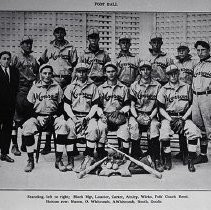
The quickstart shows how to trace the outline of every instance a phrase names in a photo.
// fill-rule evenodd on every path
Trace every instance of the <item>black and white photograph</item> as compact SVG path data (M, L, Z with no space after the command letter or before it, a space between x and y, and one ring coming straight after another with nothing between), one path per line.
M69 208L78 209L82 207L93 209L97 208L148 209L154 208L163 209L209 209L211 184L209 176L211 172L211 60L210 52L211 42L211 15L210 4L199 12L196 8L179 11L170 9L136 9L135 4L132 10L129 1L124 8L119 9L120 1L90 1L91 10L80 5L80 9L63 8L58 10L54 7L47 9L34 9L17 6L13 9L8 9L7 3L0 11L0 170L0 194L8 199L0 201L0 209L32 209L37 208L42 209L59 208L64 209ZM11 195L17 208L14 207L7 197Z

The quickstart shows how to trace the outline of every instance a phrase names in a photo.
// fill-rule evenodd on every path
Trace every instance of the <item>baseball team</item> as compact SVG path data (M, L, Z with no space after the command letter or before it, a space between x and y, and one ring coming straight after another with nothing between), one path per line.
M109 154L106 148L108 131L116 131L119 150L140 161L144 156L150 156L154 167L157 171L172 170L172 159L170 142L174 134L179 134L180 151L175 157L183 161L183 165L187 164L189 172L196 172L194 164L208 163L208 141L211 137L211 68L210 45L207 40L197 40L194 45L199 59L193 59L190 53L189 46L185 43L180 43L177 49L178 55L173 58L161 50L163 42L161 33L152 33L149 42L151 47L147 56L143 58L134 55L130 52L131 38L128 34L122 34L119 39L120 51L115 58L111 58L105 50L99 48L100 35L98 29L92 27L88 32L88 46L79 57L76 48L65 39L66 31L62 25L54 29L54 38L37 61L32 54L33 39L25 34L20 43L20 52L12 56L10 52L4 51L0 53L0 98L3 99L0 104L0 137L1 161L15 162L8 154L12 140L12 153L17 156L21 155L17 142L18 128L22 128L21 133L22 144L20 148L22 152L27 152L28 162L24 170L26 172L31 172L35 166L34 160L35 134L43 130L54 130L56 134L55 147L56 153L55 168L62 172L74 170L74 157L78 155L77 143L82 143L86 145L83 159L78 170L82 171L94 163L94 157L101 160ZM41 152L44 156L51 152L51 133L47 131L45 146ZM148 150L143 154L140 144L143 131L148 133ZM67 154L68 159L66 164L63 163L63 152ZM198 143L200 147L200 153L196 154Z

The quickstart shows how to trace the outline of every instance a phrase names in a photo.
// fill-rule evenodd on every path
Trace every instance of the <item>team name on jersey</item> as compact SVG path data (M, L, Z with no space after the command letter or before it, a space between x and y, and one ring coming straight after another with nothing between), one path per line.
M80 97L81 96L88 99L92 99L92 94L85 93L81 91L82 92L77 93L77 92L75 89L72 93L73 97L76 98Z
M152 63L154 64L163 68L163 69L167 68L167 65L163 63L159 62L154 61L156 62Z
M139 92L137 97L138 99L145 98L149 99L150 100L156 100L156 95L148 94L143 94L140 92Z
M62 57L62 59L64 55L60 54L52 53L50 57L48 58L50 59L57 60L57 59Z
M47 99L54 100L56 101L56 95L50 94L40 95L43 93L36 93L35 95L35 99L39 100L40 101Z
M170 97L169 98L168 96L167 101L172 102L176 99L187 101L188 101L188 96L186 95L178 95Z
M87 60L86 58L86 63L90 64L89 65L94 63L97 64L103 65L104 64L102 60L95 58L92 59L88 58Z
M108 94L107 92L104 96L104 98L107 102L108 101L111 99L117 100L118 101L123 102L123 97L122 97L118 95L112 94L113 95L108 95Z
M130 63L120 63L120 67L136 67L134 64Z
M203 77L207 78L211 78L211 73L209 72L198 72L194 74L194 77L196 77L200 75Z
M193 75L193 70L184 68L181 68L181 72L182 72Z

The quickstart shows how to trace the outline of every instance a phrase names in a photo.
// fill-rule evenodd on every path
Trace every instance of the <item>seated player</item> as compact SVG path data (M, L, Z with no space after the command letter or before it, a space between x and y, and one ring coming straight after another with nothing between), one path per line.
M100 102L98 110L98 114L100 117L98 124L99 129L100 133L100 138L98 144L98 149L103 148L105 143L107 139L107 134L108 130L117 131L117 136L119 144L119 147L123 146L123 152L129 155L129 138L128 119L126 119L126 115L130 108L129 96L129 92L127 87L120 82L117 78L117 68L115 64L108 62L105 66L105 73L107 77L107 81L105 83L98 87Z
M190 85L187 84L179 80L179 70L176 65L171 65L167 67L166 71L168 78L168 83L161 88L158 94L157 98L159 106L159 111L162 117L160 133L160 140L162 143L164 154L164 169L169 170L172 168L170 140L173 134L176 133L183 135L187 138L188 150L188 168L190 172L195 172L195 168L193 162L193 160L196 154L197 144L198 138L201 138L201 133L199 129L189 118L192 112L191 108L192 100L192 93Z
M158 92L161 86L159 82L156 81L151 78L151 73L152 69L151 64L147 61L143 61L139 64L140 68L139 72L140 74L140 79L132 84L130 88L131 102L131 113L132 115L129 120L129 125L131 137L132 146L131 151L131 155L135 158L139 158L141 153L140 148L140 138L141 134L140 133L149 129L150 135L150 139L148 143L148 150L151 157L154 163L156 170L163 172L163 167L160 160L160 151L159 132L159 128L160 124L157 119L157 105L156 100Z
M67 138L69 143L68 148L68 157L72 163L72 168L74 167L73 148L73 144L76 143L77 138L85 138L86 142L86 148L84 154L85 157L81 165L80 170L83 170L90 165L93 160L95 144L98 136L98 131L97 120L93 117L97 111L98 105L98 101L99 97L96 86L92 80L88 78L89 65L83 63L78 63L75 68L76 75L76 79L69 85L67 87L64 93L64 109L69 118L67 121L69 128L69 133Z
M27 99L31 106L34 112L32 117L23 124L23 139L26 146L28 157L28 163L25 168L25 172L31 172L34 168L34 155L33 157L34 150L34 146L35 142L34 135L36 133L41 129L53 126L56 132L57 136L57 141L59 141L65 134L66 136L68 132L65 120L62 118L60 110L60 105L62 104L63 92L60 86L52 79L53 71L53 67L47 64L40 67L40 80L32 86L28 94ZM57 154L56 167L59 167L63 165L61 161L58 158L58 152Z

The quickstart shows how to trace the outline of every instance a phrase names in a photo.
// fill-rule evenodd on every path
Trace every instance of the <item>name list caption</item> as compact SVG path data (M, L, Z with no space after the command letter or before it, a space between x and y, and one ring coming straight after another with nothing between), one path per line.
M39 200L47 204L76 204L74 205L81 204L132 204L141 204L145 205L148 204L161 204L166 202L164 201L175 200L188 200L190 196L184 194L164 193L150 194L152 193L147 194L131 193L131 192L127 195L123 195L120 193L108 194L107 196L106 192L88 193L84 194L80 193L75 193L76 192L69 194L70 193L64 194L65 193L57 194L35 194L31 195L31 194L26 195L29 200L33 200L34 199Z

